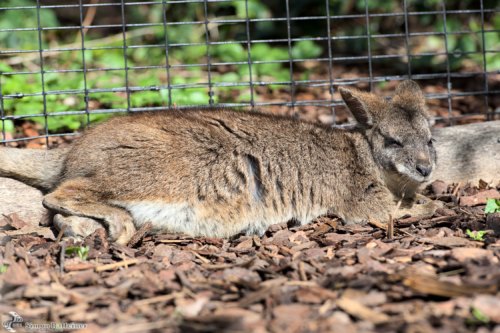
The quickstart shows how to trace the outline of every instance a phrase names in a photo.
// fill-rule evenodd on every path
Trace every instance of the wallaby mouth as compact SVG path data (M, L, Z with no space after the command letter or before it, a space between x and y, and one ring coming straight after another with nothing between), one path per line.
M396 164L396 169L398 174L409 182L414 182L420 184L424 183L430 180L433 168L431 165L425 168L417 167L413 170L402 164Z
M422 175L416 171L411 170L404 165L396 164L394 170L384 172L384 176L385 180L387 186L396 197L403 198L413 198L418 189L425 183L430 180L431 172L426 176Z

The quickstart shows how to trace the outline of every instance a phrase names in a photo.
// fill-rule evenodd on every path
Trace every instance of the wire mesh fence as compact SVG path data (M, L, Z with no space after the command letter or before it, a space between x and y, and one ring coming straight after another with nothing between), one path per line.
M485 0L456 2L408 0L381 2L370 0L343 1L337 0L272 0L265 2L257 0L166 0L160 1L94 0L53 1L45 0L8 0L0 4L0 108L1 142L16 145L28 139L36 139L46 145L75 134L91 122L104 119L115 113L162 110L172 107L228 106L291 114L309 120L331 124L347 122L349 117L341 102L337 87L341 85L353 85L383 94L389 94L396 81L411 78L421 83L437 122L447 124L495 119L500 113L500 23L498 2Z

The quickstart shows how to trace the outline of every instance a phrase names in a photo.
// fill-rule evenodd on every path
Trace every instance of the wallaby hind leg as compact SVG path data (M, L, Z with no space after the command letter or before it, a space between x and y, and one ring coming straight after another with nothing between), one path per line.
M74 216L95 219L107 227L109 238L114 241L120 244L126 244L136 231L131 215L126 210L101 203L95 190L95 184L88 179L80 178L64 181L55 191L45 196L42 204L47 208L66 216Z
M62 230L64 227L64 236L69 237L80 239L84 238L88 236L100 228L105 228L102 224L95 220L91 218L76 216L64 216L61 214L56 214L53 219L54 226L59 230Z

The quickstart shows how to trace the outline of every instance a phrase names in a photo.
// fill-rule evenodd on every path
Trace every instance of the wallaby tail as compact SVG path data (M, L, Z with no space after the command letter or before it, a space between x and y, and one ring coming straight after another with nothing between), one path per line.
M0 147L0 177L7 177L15 179L45 191L53 189L59 181L68 148L61 148L53 150L23 149Z

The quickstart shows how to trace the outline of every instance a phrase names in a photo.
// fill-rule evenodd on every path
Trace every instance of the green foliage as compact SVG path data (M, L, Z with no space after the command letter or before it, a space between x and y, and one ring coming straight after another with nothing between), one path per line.
M486 214L490 214L498 212L500 212L500 199L488 199L486 204L485 211Z
M288 49L281 47L271 47L269 44L255 44L251 48L252 61L264 62L268 61L271 63L258 63L253 65L254 70L256 75L259 80L271 80L274 78L275 81L284 81L289 80L290 75L288 69L284 68L283 63L273 62L271 61L288 60Z
M476 241L484 241L484 237L487 233L488 232L483 230L477 231L472 231L468 229L467 228L466 233L471 239L472 239Z
M490 318L480 310L479 309L475 307L471 307L471 312L472 318L469 319L469 324L486 324L490 323Z
M19 28L33 28L38 26L38 21L36 9L26 10L17 10L13 9L0 11L0 29ZM0 33L0 44L3 47L19 49L38 49L38 31L36 30L28 31L19 31L8 33ZM59 24L55 14L52 10L44 10L40 10L40 25L43 27L49 27L58 26ZM3 0L0 5L2 7L32 6L36 3L30 0ZM42 37L42 46L46 48L47 40Z
M130 107L207 104L209 99L207 86L186 88L181 85L208 82L206 63L207 52L213 62L242 63L228 66L222 71L215 65L210 71L212 82L218 84L227 83L227 86L215 87L214 102L248 101L252 97L248 87L230 85L250 81L250 69L246 62L251 54L253 79L269 83L270 90L287 89L290 78L290 54L293 59L308 59L324 56L326 44L308 40L294 42L290 51L286 43L252 43L249 51L246 44L247 24L213 24L210 38L220 41L242 41L216 45L204 46L206 34L204 24L168 25L166 38L164 26L139 27L127 29L127 45L144 45L153 47L138 48L116 49L84 50L87 73L82 73L83 59L81 50L63 52L44 58L44 88L41 74L15 74L19 72L36 72L40 70L38 57L11 64L9 56L3 57L0 66L2 94L10 97L4 99L4 114L19 116L42 115L30 118L44 127L46 122L51 132L73 131L84 127L88 121L100 121L110 116L92 109L128 108L127 94L123 92L93 92L87 95L91 106L88 114L83 93L71 95L70 91L80 92L85 88L94 90L123 88L125 84L125 58L128 66L159 66L161 69L129 70L128 81L130 87L154 87L150 90L130 92ZM467 62L494 71L500 69L500 53L488 52L483 63L482 49L493 50L500 44L500 16L496 15L485 21L485 29L494 31L484 34L484 46L481 33L449 34L447 38L450 57L439 56L415 57L412 64L416 72L423 67L444 70L447 59L453 71L459 70ZM279 2L256 0L209 3L210 11L225 19L286 17L286 6ZM353 1L329 0L330 15L364 14L366 6L371 13L402 12L401 3L396 1L357 0ZM38 28L37 9L0 10L0 29L13 28ZM39 46L38 30L0 33L1 49L37 50ZM203 22L205 18L203 8L199 3L173 4L167 1L166 6L170 22ZM42 48L79 47L80 30L47 30L42 33ZM129 23L163 22L163 4L128 6L126 15ZM282 21L257 21L249 23L251 39L285 38L287 33ZM84 38L87 47L123 47L122 35L108 30L105 35L99 35L101 29L90 29ZM317 0L297 0L289 7L291 16L324 16L324 2ZM356 38L334 41L336 55L364 55L368 52L366 38ZM292 37L316 36L326 28L324 20L292 21ZM412 16L414 29L438 32L445 31L442 16L433 14ZM446 30L451 32L463 30L480 31L482 27L476 15L465 20L457 15L447 15ZM394 33L397 26L401 28L400 16L369 19L372 34ZM366 25L339 20L333 32L335 36L366 35ZM442 52L444 48L443 36L423 36L415 40L423 52ZM408 1L411 10L419 11L441 10L442 0L419 1ZM56 27L61 25L52 9L47 8L40 10L40 23L42 27ZM169 65L192 64L197 66L171 69L168 82L166 72L165 48L161 46L166 39L173 46L169 48ZM1 7L36 6L36 0L3 0ZM383 54L391 41L378 38L371 43L373 54ZM311 71L294 65L294 74L302 80L308 79ZM0 131L14 132L12 121L0 121ZM474 0L462 0L459 8L476 8ZM46 90L46 109L42 96L29 96ZM446 2L447 9L457 9L458 3ZM174 85L169 101L168 84ZM396 67L392 60L387 60L390 68ZM50 74L50 70L67 71ZM181 46L184 42L198 45ZM467 52L477 52L468 56L463 56ZM63 116L59 113L75 113ZM13 55L22 58L24 54Z
M87 260L89 249L89 247L87 246L70 246L65 249L65 254L68 255L78 255L78 257L82 260Z
M292 49L292 56L294 59L298 59L313 58L317 57L321 55L323 51L321 47L310 40L304 40L297 42Z
M7 132L5 133L10 133L14 132L15 126L14 128L14 124L12 120L2 120L4 121L0 121L0 133ZM1 137L1 133L0 135Z
M248 13L248 17L252 19L255 18L266 18L271 17L271 12L261 1L257 0L247 0L248 6L248 12L246 6L246 1L241 1L235 0L237 1L231 1L229 5L233 6L236 12L236 17L241 18L246 18Z
M485 45L482 44L482 39L480 34L481 26L479 19L472 17L468 21L468 25L464 28L477 33L465 34L449 34L447 38L448 52L452 55L448 57L451 69L456 70L460 69L468 56L473 62L482 67L483 65L483 57L482 50L493 50L500 42L500 35L497 33L484 33ZM486 62L486 66L488 70L493 70L500 69L500 54L491 52L485 54ZM454 32L464 30L463 22L452 18L446 20L446 32ZM434 36L430 36L434 38L426 38L427 45L432 49L432 43L441 38ZM436 22L435 27L436 31L444 31L444 25L441 20ZM500 19L494 17L493 25L497 30L500 26ZM433 64L438 65L440 61L438 57L433 57ZM473 53L469 56L464 55L468 53Z
M1 264L0 267L0 274L2 274L6 272L9 266L8 264Z
M246 51L241 44L232 43L230 44L226 44L216 45L213 49L212 54L220 60L225 62L229 62L246 61L248 55Z

